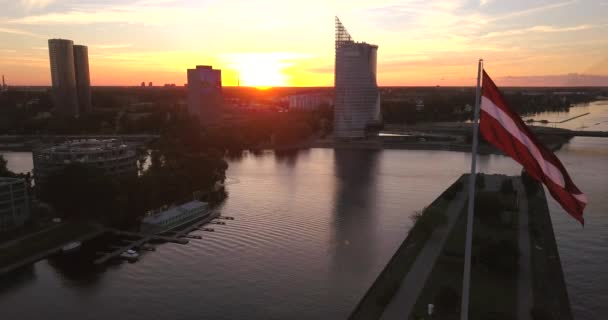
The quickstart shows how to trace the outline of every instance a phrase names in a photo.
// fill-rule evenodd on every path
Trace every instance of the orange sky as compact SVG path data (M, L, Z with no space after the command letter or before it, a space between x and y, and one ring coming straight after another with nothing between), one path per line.
M18 0L6 2L0 15L0 73L5 74L10 85L49 85L50 79L47 38L67 38L89 46L92 85L136 85L143 81L157 84L172 83L182 86L186 81L186 69L203 64L222 69L224 85L236 85L239 78L242 86L333 86L333 16L338 15L355 40L379 45L378 60L378 83L383 86L396 85L411 86L416 85L471 86L475 84L477 58L483 57L488 71L500 85L608 85L608 45L607 30L608 2L587 0L559 1L531 0L470 0L346 1L312 0L300 2L270 0L252 1L136 0L113 0L84 3L72 0Z

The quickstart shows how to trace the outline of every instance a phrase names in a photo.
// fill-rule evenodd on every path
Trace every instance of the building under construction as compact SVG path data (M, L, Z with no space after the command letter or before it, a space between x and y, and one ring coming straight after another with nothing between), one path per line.
M335 21L335 94L334 123L334 138L357 138L364 137L381 124L380 99L376 76L377 52L378 46L365 43L355 42L337 17Z

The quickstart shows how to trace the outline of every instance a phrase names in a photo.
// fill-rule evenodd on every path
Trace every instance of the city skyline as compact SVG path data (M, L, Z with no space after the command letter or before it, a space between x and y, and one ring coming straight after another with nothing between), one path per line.
M378 58L378 85L383 86L474 86L476 59L482 56L500 86L533 86L608 85L608 42L603 35L608 27L603 18L608 12L608 1L511 1L507 3L493 0L469 1L378 1L371 4L364 1L344 1L293 3L270 1L248 3L239 1L215 2L173 1L169 0L107 1L103 4L62 0L2 1L3 12L0 17L0 69L11 85L51 85L45 43L49 38L66 38L89 45L91 85L136 85L143 82L186 84L184 70L202 60L223 70L224 86L242 85L247 86L333 86L333 33L329 31L337 14L357 39L366 39L384 48Z

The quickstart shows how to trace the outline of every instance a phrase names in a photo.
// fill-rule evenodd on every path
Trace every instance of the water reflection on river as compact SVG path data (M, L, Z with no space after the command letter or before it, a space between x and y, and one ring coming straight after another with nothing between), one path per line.
M600 100L589 103L576 105L577 107L570 108L568 112L543 112L525 118L525 119L546 120L550 122L546 124L537 122L533 125L538 125L576 130L591 131L608 131L608 100ZM567 121L564 120L579 116L578 118Z
M217 228L215 233L199 233L204 240L192 240L189 245L164 244L153 253L145 253L140 262L116 264L95 270L85 263L60 260L43 261L22 272L1 280L0 305L4 319L74 318L85 319L129 318L136 319L319 319L346 318L410 229L410 213L425 206L469 166L470 155L456 152L389 150L384 151L314 149L297 152L249 154L230 159L228 197L222 208L222 213L237 219ZM583 230L552 202L551 208L574 311L578 319L595 319L606 313L608 276L600 271L608 259L608 249L604 246L608 232L607 204L608 142L594 138L577 138L558 153L580 187L590 195L591 203L587 211L587 227ZM518 174L520 169L513 161L503 156L481 156L479 163L481 170L490 173ZM27 167L28 153L12 153L7 156L12 169Z

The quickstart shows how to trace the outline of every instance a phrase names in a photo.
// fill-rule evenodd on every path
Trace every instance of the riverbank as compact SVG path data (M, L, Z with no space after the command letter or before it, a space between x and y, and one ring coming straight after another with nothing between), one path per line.
M0 150L5 151L31 151L39 145L50 144L54 144L70 140L91 139L117 139L135 145L144 145L152 141L159 139L160 135L158 134L94 134L72 135L35 134L30 135L0 135Z
M86 223L67 222L57 227L50 228L29 237L25 237L0 248L0 276L19 268L33 263L43 259L53 254L61 252L63 246L70 242L77 241L81 242L95 238L105 232L103 228L98 226Z
M379 150L384 149L420 150L471 152L471 140L472 124L459 122L443 122L441 123L427 123L412 125L386 125L384 129L380 135L361 139L336 139L330 138L318 139L302 146L310 148L361 149ZM554 151L558 150L576 136L587 136L608 137L608 132L598 131L575 131L559 128L531 126L531 130L536 133L540 141ZM478 150L478 154L490 154L503 155L501 151L496 148L481 141Z
M455 152L471 152L472 145L466 142L464 136L458 138L448 137L429 141L427 136L421 135L416 136L400 137L389 137L383 136L357 140L336 140L328 139L318 140L308 144L300 146L300 148L322 148L345 149L358 149L381 150L385 149L408 150L452 151ZM540 139L553 151L559 150L563 145L569 142L570 138L565 136L557 137L540 136ZM504 155L500 150L490 145L481 142L478 146L478 154L485 155Z

